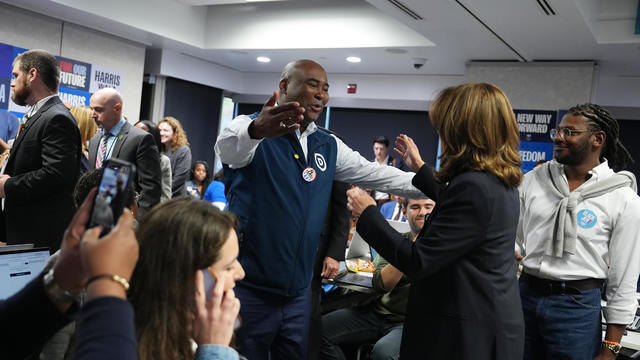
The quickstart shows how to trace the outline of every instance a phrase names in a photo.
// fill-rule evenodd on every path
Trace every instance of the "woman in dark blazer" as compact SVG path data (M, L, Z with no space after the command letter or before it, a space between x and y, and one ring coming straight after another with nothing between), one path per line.
M519 212L518 187L522 178L518 153L519 135L512 108L505 94L498 88L489 84L464 84L443 90L433 103L429 113L432 123L441 137L441 165L438 173L424 164L413 141L405 135L398 136L395 150L416 173L412 183L430 197L437 199L436 207L415 242L407 242L387 224L375 206L375 201L360 189L350 189L348 203L355 216L360 216L356 229L383 257L411 278L412 283L401 347L401 359L498 359L513 360L522 358L524 339L523 318L516 275L514 244Z

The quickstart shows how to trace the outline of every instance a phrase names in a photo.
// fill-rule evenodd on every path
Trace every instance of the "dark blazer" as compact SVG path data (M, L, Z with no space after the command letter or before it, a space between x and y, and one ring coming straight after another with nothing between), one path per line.
M140 193L140 198L138 202L140 214L140 218L146 214L152 207L159 203L161 192L161 175L159 153L152 135L140 129L133 126L126 121L124 125L121 129L114 146L111 157L130 162L136 165L137 175L134 181L136 191ZM103 133L99 132L91 138L89 145L89 164L91 169L95 169L96 156L102 134Z
M320 280L324 258L328 256L338 261L344 261L345 253L350 227L351 213L347 207L347 198L346 193L349 188L349 184L339 181L334 181L333 184L331 197L324 223L320 236L317 253L314 266L314 276Z
M310 318L311 319L308 340L308 360L313 360L318 359L319 355L320 343L322 333L321 322L322 311L321 307L322 293L322 279L321 275L325 257L330 257L338 261L344 261L345 253L350 228L351 218L351 213L347 206L347 198L346 193L349 188L349 184L339 181L333 181L331 197L328 206L324 224L321 232L314 264L313 276L311 284L312 292L312 304Z
M0 347L3 359L22 359L35 352L39 352L43 344L61 328L71 320L59 311L46 295L43 284L44 273L41 273L17 293L0 303Z
M79 172L81 146L78 125L57 96L48 100L23 126L13 145L5 172L12 177L5 182L6 199L4 213L7 240L8 244L33 243L37 246L49 246L53 253L59 246L63 234L73 215L74 209L72 195Z
M513 253L519 210L518 190L503 185L496 176L484 172L468 171L458 175L442 190L434 210L415 242L407 242L387 224L375 205L365 209L357 224L357 230L382 256L408 276L412 282L401 346L401 359L472 359L477 360L502 359L509 360L522 358L524 341L523 317L516 275L516 264ZM414 185L426 193L432 192L432 182L426 181L432 169L424 166L413 179Z
M49 338L72 319L68 315L62 314L48 298L43 287L43 272L16 294L4 301L0 301L0 351L3 359L22 359L33 353L37 353ZM128 360L137 358L137 350L134 326L133 307L125 300L105 295L87 302L80 311L80 320L75 359L89 359L93 360L110 359ZM79 308L72 306L68 312L74 313Z

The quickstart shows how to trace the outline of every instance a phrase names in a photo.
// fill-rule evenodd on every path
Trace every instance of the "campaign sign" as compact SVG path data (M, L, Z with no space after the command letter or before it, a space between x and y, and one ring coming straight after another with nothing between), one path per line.
M13 61L16 57L24 52L28 51L28 49L14 46L12 46L12 51L11 62L13 62Z
M21 118L27 111L27 106L20 106L16 104L9 98L8 101L8 110L15 113Z
M557 123L558 124L562 121L563 117L568 113L568 110L566 110L560 109L562 110L558 110Z
M89 103L91 95L89 92L72 89L60 87L58 93L58 95L62 102L68 104L72 107L75 107L81 105L85 105L89 106Z
M55 57L59 60L60 66L60 86L70 89L80 90L85 92L89 92L89 86L91 70L91 66L90 64L62 57Z
M18 118L21 123L24 116L24 113L20 113L12 111L8 111L18 117Z
M0 76L0 109L8 110L8 103L11 102L10 97L10 84L11 78L6 76Z
M520 133L520 137L521 141L547 142L551 141L549 133L550 129L554 128L556 124L556 119L557 111L525 110L514 110L516 119Z
M119 92L123 92L122 84L123 76L121 72L103 67L98 65L92 65L92 69L91 76L89 92L93 93L103 88L114 88Z
M11 77L12 75L13 50L13 46L8 45L0 43L0 76L4 76Z
M520 148L519 153L522 163L521 169L525 173L533 169L536 163L540 160L551 160L553 156L553 142L520 142Z

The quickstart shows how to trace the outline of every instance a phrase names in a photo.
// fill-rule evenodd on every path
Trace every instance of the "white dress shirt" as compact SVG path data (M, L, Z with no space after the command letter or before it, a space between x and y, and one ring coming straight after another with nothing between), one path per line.
M343 181L364 187L376 189L411 198L422 198L426 196L412 185L411 181L415 173L402 171L394 167L388 166L381 166L374 162L369 161L343 143L340 139L334 136L337 144L337 154L335 180ZM262 139L251 139L248 133L248 128L253 120L245 115L240 115L231 121L218 138L215 145L215 152L220 158L222 162L233 168L241 168L249 164L252 160L256 150ZM301 134L299 129L295 131L306 158L308 158L308 136L317 130L317 126L312 121Z
M524 251L522 264L525 272L541 278L557 280L573 280L589 278L607 279L606 299L607 303L603 310L604 316L608 323L617 324L628 324L633 321L637 305L636 296L636 286L640 269L640 198L630 187L623 187L598 197L586 199L578 203L576 212L578 218L576 250L574 255L565 252L561 258L545 255L546 244L550 237L554 226L554 211L559 200L552 194L543 190L536 178L536 168L525 175L523 183L520 187L520 215L517 238L518 243ZM605 161L590 171L591 177L577 189L582 189L613 175L614 172ZM550 165L553 176L568 184L563 165L553 161Z
M41 99L28 109L26 113L25 112L25 117L29 118L33 116L47 101L53 97L58 96L58 94L57 93L48 96Z

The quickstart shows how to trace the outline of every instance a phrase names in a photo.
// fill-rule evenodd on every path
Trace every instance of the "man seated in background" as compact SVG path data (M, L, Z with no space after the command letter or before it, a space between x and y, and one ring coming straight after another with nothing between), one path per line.
M375 271L373 275L373 289L379 295L372 303L354 308L340 309L322 316L321 359L344 359L345 357L340 347L343 343L368 343L375 342L372 353L372 360L385 359L399 359L399 354L405 313L410 286L410 280L396 268L378 255L374 261ZM424 225L427 217L433 209L435 202L430 199L405 199L402 204L402 211L410 226L410 231L404 234L408 241L414 241Z

